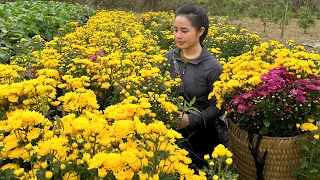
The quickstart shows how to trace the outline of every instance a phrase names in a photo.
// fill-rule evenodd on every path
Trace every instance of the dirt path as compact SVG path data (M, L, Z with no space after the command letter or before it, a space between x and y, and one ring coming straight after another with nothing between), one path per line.
M235 20L230 22L232 25L245 27L250 33L252 33L256 32L261 37L263 41L274 40L276 40L282 43L286 43L289 40L294 40L296 45L308 45L313 46L318 45L318 47L314 49L319 52L320 52L320 20L317 20L315 26L308 29L307 30L307 34L304 33L304 29L299 27L298 23L298 19L291 19L289 24L285 26L284 33L284 37L282 38L280 37L281 33L281 30L279 24L275 24L271 22L267 23L266 30L266 32L263 32L263 27L262 23L259 19L255 19L245 18L242 20Z

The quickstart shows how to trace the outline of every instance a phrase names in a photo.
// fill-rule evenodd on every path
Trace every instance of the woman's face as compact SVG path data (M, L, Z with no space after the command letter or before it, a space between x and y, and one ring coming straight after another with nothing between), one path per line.
M196 27L192 26L191 21L185 16L187 15L177 15L174 22L174 37L178 47L181 49L187 49L195 46L199 44L200 44L199 39L203 32L201 27L200 31L197 30Z

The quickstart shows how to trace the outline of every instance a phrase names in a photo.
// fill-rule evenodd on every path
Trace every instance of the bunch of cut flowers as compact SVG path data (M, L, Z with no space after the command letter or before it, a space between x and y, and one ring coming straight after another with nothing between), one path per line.
M267 73L261 75L261 82L257 87L250 91L245 93L236 93L231 101L225 106L228 113L228 117L241 129L265 136L278 137L290 137L300 134L296 127L297 124L302 124L308 122L308 121L315 124L319 120L320 108L320 75L310 75L306 78L302 78L289 71L287 67L281 66L281 67L272 69Z

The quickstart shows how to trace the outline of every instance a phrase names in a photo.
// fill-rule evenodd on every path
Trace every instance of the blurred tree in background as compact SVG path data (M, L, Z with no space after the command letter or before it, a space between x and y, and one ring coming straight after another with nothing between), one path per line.
M307 31L307 27L308 28L314 25L315 23L316 17L309 7L301 7L299 10L299 19L298 24L299 22L299 27L304 28L304 32L306 35Z
M208 13L213 16L226 16L232 19L240 19L256 13L260 13L262 11L273 11L272 16L273 21L281 21L283 8L285 5L286 0L263 0L265 1L257 0L55 0L62 2L67 2L84 4L92 6L98 9L115 10L119 10L139 12L156 11L167 11L174 10L181 5L188 2L196 4L201 6L207 9ZM300 7L308 7L313 12L314 12L318 19L320 18L320 0L289 0L287 15L289 17L299 18L298 13ZM0 3L2 3L15 0L0 0ZM287 21L290 19L288 17ZM264 9L267 8L268 10Z

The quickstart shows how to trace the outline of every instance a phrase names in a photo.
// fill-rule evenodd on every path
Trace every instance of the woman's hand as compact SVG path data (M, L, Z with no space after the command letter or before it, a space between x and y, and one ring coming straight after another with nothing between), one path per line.
M181 119L180 123L177 129L182 129L186 128L189 124L189 120L188 115L180 111L178 111L178 113Z

